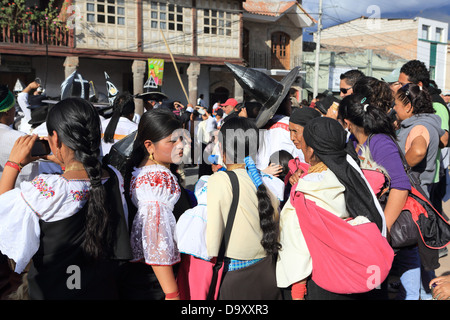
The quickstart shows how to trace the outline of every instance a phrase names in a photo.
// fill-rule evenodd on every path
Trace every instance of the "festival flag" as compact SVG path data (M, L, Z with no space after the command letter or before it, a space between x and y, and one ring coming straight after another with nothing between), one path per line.
M158 88L158 86L162 86L163 80L164 63L164 59L155 59L149 58L148 61L148 79L144 87L153 88Z

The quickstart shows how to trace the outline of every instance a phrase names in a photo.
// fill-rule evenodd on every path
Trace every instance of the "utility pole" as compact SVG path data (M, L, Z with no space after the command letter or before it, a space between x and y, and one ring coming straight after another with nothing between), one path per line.
M319 9L318 26L316 40L316 48L315 73L313 91L313 99L317 96L318 92L319 78L319 69L320 49L320 42L322 23L322 8L323 0L319 0Z

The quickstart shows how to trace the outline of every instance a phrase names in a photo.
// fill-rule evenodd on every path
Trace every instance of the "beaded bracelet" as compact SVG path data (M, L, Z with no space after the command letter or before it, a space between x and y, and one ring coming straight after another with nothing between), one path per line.
M13 168L20 172L23 167L20 163L18 163L8 160L5 165L6 166L12 167Z

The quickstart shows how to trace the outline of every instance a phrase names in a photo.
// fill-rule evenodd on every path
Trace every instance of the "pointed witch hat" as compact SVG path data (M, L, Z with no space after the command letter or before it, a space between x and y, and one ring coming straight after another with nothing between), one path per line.
M157 85L152 76L150 76L147 80L144 85L144 93L142 93L135 95L135 98L141 99L149 101L149 100L162 101L168 99L168 96L162 92L161 91L160 87Z
M266 74L257 70L225 62L225 65L233 72L234 76L243 89L255 99L263 105L256 119L256 126L261 129L273 116L288 93L299 72L300 67L295 67L279 82Z

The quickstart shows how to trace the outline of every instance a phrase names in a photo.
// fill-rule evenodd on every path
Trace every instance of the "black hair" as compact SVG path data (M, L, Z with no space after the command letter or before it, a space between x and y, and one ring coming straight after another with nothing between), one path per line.
M2 102L7 96L10 90L9 89L7 85L0 85L0 102ZM4 115L8 112L0 112L0 120Z
M340 75L340 80L345 80L348 85L353 86L360 78L364 76L364 73L359 70L355 69L352 69Z
M286 94L276 111L275 114L279 115L290 116L292 111L290 96L289 94Z
M401 87L397 92L395 96L397 98L406 106L409 102L413 108L412 114L431 113L435 113L435 111L432 104L432 100L430 95L426 89L419 86L415 84L410 83Z
M254 99L249 100L251 101L245 101L245 107L247 112L248 118L256 119L262 107L262 104Z
M118 123L121 116L128 116L134 114L135 108L135 104L134 99L132 95L128 93L124 93L115 98L113 105L113 114L105 130L103 139L107 143L114 143L114 134Z
M322 93L318 93L320 94L317 94L316 98L315 96L316 101L320 101L318 100L322 99L326 97L326 94Z
M4 100L8 94L10 90L9 89L7 85L0 85L0 102Z
M82 163L89 177L91 185L89 193L88 207L85 224L85 238L83 244L84 251L88 257L95 259L108 257L112 254L115 238L116 223L114 219L110 214L111 210L108 209L106 199L106 193L101 181L102 173L102 165L99 159L100 154L101 132L101 128L99 115L97 111L90 102L80 98L68 98L56 103L47 116L46 122L48 133L52 137L54 130L58 135L59 140L75 152L75 158Z
M349 120L356 125L364 129L365 134L369 135L372 134L386 134L395 138L396 134L394 128L388 115L385 111L371 104L365 96L360 94L354 94L345 97L340 103L338 113L338 119L344 120L345 119Z
M126 192L128 192L133 168L138 166L145 157L146 159L149 155L144 145L145 140L149 140L155 143L173 134L177 129L181 129L181 123L173 113L166 109L156 108L158 109L152 109L144 113L143 114L138 125L137 133L130 159L127 162L125 166L125 171L124 184Z
M428 88L430 84L430 74L426 66L422 61L416 60L410 60L401 67L400 72L401 73L403 73L407 76L409 81L415 84L422 82L423 86L426 88Z
M216 116L217 115L221 117L223 117L223 112L224 114L223 109L219 108L216 112Z
M226 163L244 163L245 157L249 156L256 160L259 143L259 131L254 122L246 118L238 117L233 117L224 123L220 130L219 138L222 145L222 150L226 157L225 159ZM278 241L279 230L274 215L275 210L273 206L266 185L262 184L257 188L258 208L260 220L260 226L263 233L261 244L268 255L275 255L281 247Z
M241 103L239 103L234 107L234 111L237 115L238 114L243 110L241 109L245 108L245 105L242 101Z
M280 150L276 152L275 152L270 156L269 160L269 164L273 163L281 165L283 168L282 172L280 173L279 178L283 181L286 176L289 172L289 161L293 159L294 158L291 153L288 152L284 150Z
M379 108L385 112L388 112L392 107L394 99L392 91L388 83L377 79L373 77L363 76L353 85L353 93L360 95L367 98L367 101L371 106Z

